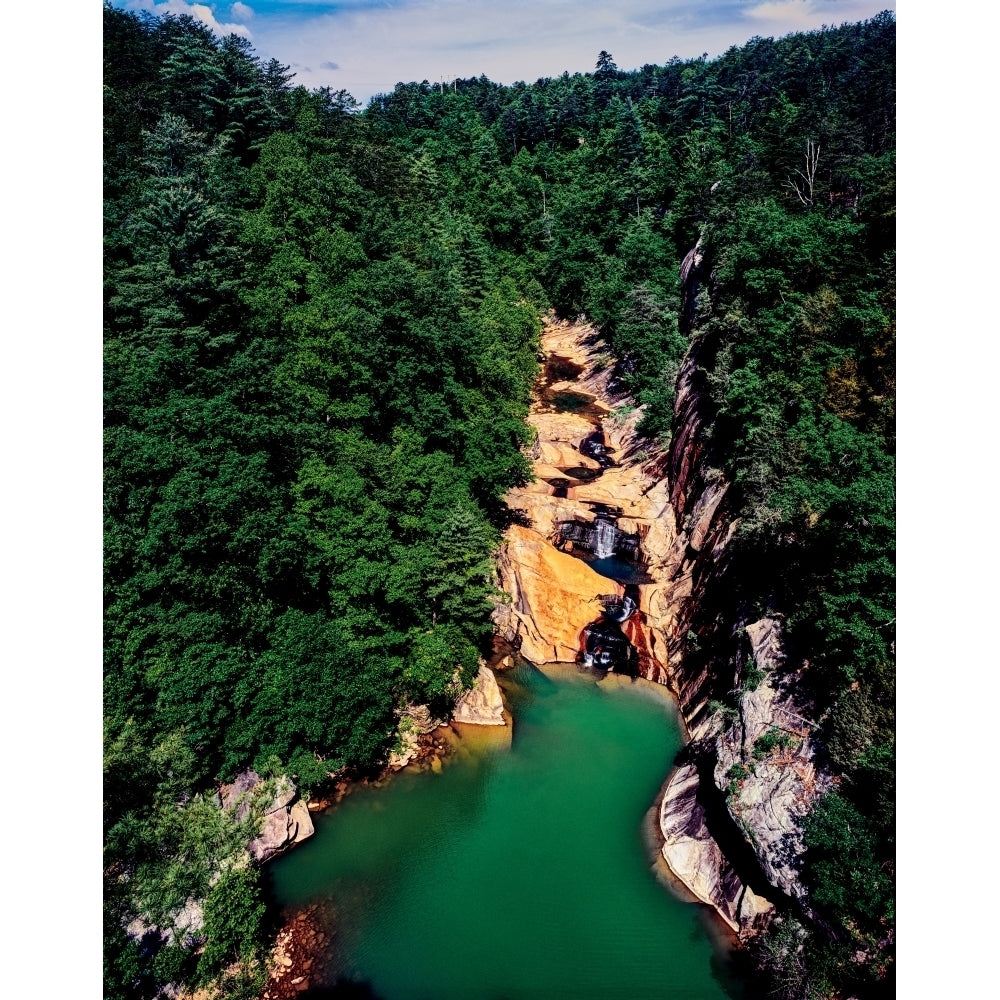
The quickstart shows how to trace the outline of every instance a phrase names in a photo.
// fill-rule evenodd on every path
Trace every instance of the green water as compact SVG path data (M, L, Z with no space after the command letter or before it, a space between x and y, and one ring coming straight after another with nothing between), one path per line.
M571 667L522 668L499 676L515 718L512 748L482 727L463 727L465 744L440 773L402 773L383 787L360 789L317 823L316 836L272 866L275 895L288 908L327 898L336 912L329 978L367 984L382 1000L587 1000L591 998L702 1000L740 996L715 959L702 913L672 897L654 877L643 836L643 821L681 743L676 719L662 692L612 675L601 683Z

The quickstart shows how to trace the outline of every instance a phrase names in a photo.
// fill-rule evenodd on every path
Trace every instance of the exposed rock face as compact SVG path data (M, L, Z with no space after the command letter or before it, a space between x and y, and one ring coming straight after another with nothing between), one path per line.
M737 837L754 859L748 863L745 855L739 869L774 899L793 898L807 905L798 867L804 847L799 822L817 796L830 788L830 777L815 767L812 725L804 714L810 709L796 698L798 675L784 670L780 619L767 617L744 628L749 649L737 679L756 681L740 693L737 715L719 734L712 731L707 721L693 728L708 758L708 768L685 763L671 775L660 806L660 826L664 839L663 854L673 870L699 898L711 903L740 935L754 933L756 918L771 911L772 904L749 887L737 873L733 860L722 853L712 832L704 803L708 794L725 807L727 840Z
M293 782L286 775L277 779L274 792L269 801L263 804L264 816L260 832L248 845L248 850L252 858L258 862L264 862L281 853L294 844L302 842L314 833L314 828L305 803L297 800L297 790ZM233 811L237 820L242 820L252 805L255 791L263 781L256 772L249 770L239 774L233 783L222 787L220 791L222 808Z
M806 894L799 880L799 861L805 848L798 821L808 811L815 797L831 787L827 774L817 771L814 761L815 744L811 737L813 727L801 713L809 710L796 699L798 674L783 672L784 656L781 645L781 620L766 617L745 628L752 649L748 664L766 674L755 689L744 691L740 698L738 718L718 737L714 781L719 790L726 794L727 809L738 826L753 833L748 837L767 880L787 895L803 900ZM734 782L730 776L734 769L750 770L750 774Z
M532 450L538 481L508 494L508 504L523 511L526 524L509 529L498 565L499 582L512 600L493 616L499 630L530 661L575 660L582 647L583 631L600 610L597 598L624 590L569 553L584 536L576 529L568 543L559 539L561 523L594 523L596 504L615 509L617 530L639 539L642 566L650 582L637 584L639 612L623 623L622 631L639 653L639 674L673 689L691 740L699 747L698 763L683 763L668 780L658 812L665 860L696 897L713 906L740 936L753 934L776 900L805 899L796 868L803 849L798 821L830 780L817 772L807 707L795 702L795 677L785 671L779 618L749 622L728 606L710 624L698 624L697 611L727 589L726 574L737 524L727 503L730 490L704 432L715 417L703 376L714 350L708 334L696 334L679 373L672 443L667 454L658 453L635 432L643 413L614 392L611 366L595 364L601 350L592 327L550 322L542 337L547 354L570 360L581 369L580 379L566 388L591 394L609 415L599 419L604 445L615 464L592 481L578 470L594 467L579 450L598 425L575 414L553 414L538 400L529 419L539 434ZM736 719L725 725L707 709L710 699L723 699L752 667L764 673L755 690L743 690ZM685 258L682 312L689 329L694 329L703 255L697 247ZM712 655L690 656L691 644L704 644Z
M575 661L584 644L583 629L601 613L600 596L621 596L623 588L571 554L572 545L560 541L560 525L568 522L593 523L600 504L617 509L616 529L623 535L639 537L644 561L656 572L670 561L676 536L666 483L654 465L643 466L642 443L635 431L643 412L612 391L612 366L604 364L596 331L590 325L549 322L542 336L547 355L567 359L582 370L579 382L554 385L593 396L592 415L552 412L544 401L536 400L528 419L538 434L532 450L537 481L507 494L510 507L522 510L526 524L513 526L508 532L498 565L500 583L512 602L497 609L494 619L501 634L533 662ZM627 622L623 630L639 652L639 670L644 678L666 682L667 634L671 619L669 604L660 598L661 584L639 584L640 617ZM599 470L602 464L580 451L584 441L597 433L614 464L592 482L580 480L578 470ZM622 406L622 414L612 414L612 406Z
M239 774L232 784L222 786L215 798L217 808L232 812L238 822L243 821L254 807L265 809L259 834L248 843L245 853L239 853L224 860L222 866L242 867L250 863L250 859L261 863L283 852L296 843L302 842L315 832L306 803L298 799L296 785L286 776L279 777L265 800L261 803L264 782L254 770L248 770ZM151 936L163 943L173 940L187 947L203 942L204 913L203 900L191 898L187 900L185 906L169 915L170 926L165 929L155 926L142 916L132 920L125 928L130 937L138 941ZM218 869L210 881L212 885L220 875Z
M796 676L785 670L780 618L772 617L749 623L732 604L707 625L696 622L700 606L719 610L719 597L732 591L726 575L737 524L727 503L730 486L720 472L721 462L712 454L705 431L715 417L703 372L711 367L714 346L709 333L696 333L679 373L671 448L662 466L670 485L670 501L676 515L677 533L670 583L659 599L675 613L668 633L671 679L692 739L703 745L708 759L698 771L699 796L688 794L694 770L683 767L671 778L661 804L661 831L665 837L664 857L689 870L696 894L703 893L740 934L753 933L757 916L770 907L745 884L746 878L776 901L794 899L806 903L798 868L803 848L798 822L817 795L830 786L829 778L816 770L808 706L796 701ZM688 328L696 328L696 290L701 278L702 254L698 246L685 258L683 309ZM740 687L737 718L722 725L706 711L709 698L720 698ZM685 656L684 645L691 637L713 651L711 656ZM723 805L707 828L704 802ZM726 857L715 844L719 835L727 842ZM763 671L763 678L750 677L753 670ZM737 907L736 886L742 886Z
M479 725L500 726L506 725L502 695L493 671L482 663L472 687L460 697L456 703L453 714L453 721L463 723Z
M509 529L499 562L499 570L504 589L512 599L507 609L506 638L515 643L519 641L521 654L533 662L573 661L581 647L583 629L601 611L597 596L616 590L612 582L594 572L587 564L572 556L558 551L538 531L515 525Z
M163 928L151 923L141 916L133 918L125 927L126 934L135 941L144 943L149 946L157 946L173 942L184 947L193 947L203 942L204 913L202 900L189 898L183 907L169 914L169 927Z
M660 805L660 828L666 842L662 852L672 871L700 901L712 905L735 932L742 933L752 927L756 917L771 910L773 905L741 881L710 832L705 809L699 800L702 779L695 764L683 764L674 771L670 778Z

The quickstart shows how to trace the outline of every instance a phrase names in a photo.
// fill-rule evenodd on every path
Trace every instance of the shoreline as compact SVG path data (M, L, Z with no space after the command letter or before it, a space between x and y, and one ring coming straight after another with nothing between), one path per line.
M744 948L738 934L714 905L698 897L672 867L662 850L666 842L659 820L664 797L672 779L679 769L675 766L671 768L644 817L643 824L643 839L654 875L663 887L677 898L696 907L717 951L727 958Z
M563 458L563 434L556 434L550 443L543 433L554 416L551 395L555 388L567 394L581 392L591 397L589 420L609 441L606 421L614 415L615 407L634 406L632 399L613 391L612 370L596 329L591 324L560 320L550 315L544 323L540 346L545 362L535 389L529 419L539 433L534 446L532 465L536 483L513 494L514 502L525 499L524 493L535 494L537 503L547 493L555 504L564 496L563 504L593 494L589 485L564 487L561 493L551 485L554 446ZM660 822L664 799L678 768L672 765L642 822L642 837L654 875L664 888L681 901L696 904L715 948L726 957L743 947L738 933L714 903L699 896L673 868L663 851L666 840ZM616 465L613 488L623 493L608 500L623 507L640 479L643 497L655 483L649 483L648 458L633 430L627 431L619 429L625 449L619 453L621 464ZM693 734L681 708L670 665L648 650L653 659L651 675L634 678L609 671L598 683L613 677L619 682L642 680L650 692L667 701L679 728L682 747L690 744ZM538 669L544 669L546 663L520 653ZM554 659L546 662L578 667L576 661ZM547 372L553 363L567 369ZM669 512L664 509L651 516L661 517ZM555 640L546 635L545 640L553 644ZM549 651L556 651L556 645L548 645ZM558 515L552 511L552 525ZM544 539L547 531L538 529ZM609 583L619 586L610 576Z

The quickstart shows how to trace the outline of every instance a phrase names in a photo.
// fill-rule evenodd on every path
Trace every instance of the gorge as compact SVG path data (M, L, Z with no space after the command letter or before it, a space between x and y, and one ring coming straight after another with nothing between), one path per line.
M793 870L799 819L827 778L814 765L808 727L782 664L780 620L750 622L744 632L761 680L741 698L739 722L727 728L705 716L711 682L685 673L681 654L695 574L704 571L703 550L718 564L733 526L712 523L726 491L716 476L701 484L699 466L657 449L634 430L643 414L615 384L615 369L594 326L548 318L542 332L543 371L528 420L538 432L529 449L537 479L507 495L517 516L500 549L497 578L507 597L493 615L503 645L491 661L512 714L513 737L453 722L434 733L453 748L438 776L401 773L382 788L363 788L318 823L317 842L281 860L273 871L277 897L289 914L317 913L322 943L304 952L280 983L369 983L377 996L419 999L432 981L438 996L459 998L486 981L507 997L657 995L665 970L648 955L662 953L675 978L680 955L698 983L691 996L743 996L745 988L727 969L728 948L756 937L778 906L788 910L804 894ZM639 924L650 938L604 936L597 964L561 962L546 949L588 933L586 911L594 901L594 924ZM717 940L713 951L682 949L675 922L696 919L696 910L683 900L706 904L731 937L703 923L700 938ZM678 531L670 461L689 471L698 517ZM731 770L745 748L779 727L785 738L731 789ZM520 930L505 935L506 956L500 965L484 925L461 914L474 899L489 899L489 922ZM615 704L613 722L584 693L607 687ZM672 725L643 729L653 703L668 707ZM429 885L436 885L433 928L421 915ZM587 836L577 834L582 788L588 803ZM539 698L567 699L564 711L540 712ZM678 413L697 412L688 393L680 392ZM595 840L601 844L603 862L592 869ZM602 834L595 824L600 814L615 833ZM621 915L608 910L610 898L621 899ZM723 990L703 977L713 967ZM658 858L666 891L655 883ZM406 926L405 944L390 929ZM418 843L407 844L402 831L413 831ZM463 800L462 818L449 817Z
M724 53L622 70L603 49L594 70L501 85L480 74L444 86L404 81L361 108L347 92L299 85L289 65L257 55L247 36L218 37L203 19L112 0L104 4L104 989L107 1000L300 994L310 988L296 949L325 935L326 904L303 904L276 933L271 881L314 856L335 818L316 815L321 803L392 800L406 788L425 788L431 811L394 811L374 887L411 847L430 850L438 789L463 789L447 816L489 816L496 856L501 813L521 814L536 787L572 812L591 786L611 812L619 782L631 786L618 834L578 811L574 830L538 832L554 856L571 845L581 866L622 847L662 907L675 905L647 870L651 859L703 907L682 907L689 921L710 910L773 1000L879 1000L893 987L895 934L895 247L894 16L739 43ZM675 721L623 724L595 707L647 693L676 705ZM451 917L469 954L500 928L471 922L491 908L457 888ZM507 874L478 831L465 841L482 893L504 894ZM574 723L546 736L545 715L574 684L588 692ZM601 951L587 928L548 947L566 963ZM407 928L430 922L441 867L409 903ZM518 800L511 783L524 753L536 761ZM588 900L568 895L589 925L604 926ZM507 790L498 815L489 773ZM364 886L349 897L363 923ZM628 929L627 905L609 923ZM633 978L619 965L614 989Z
M585 323L548 322L541 341L548 370L576 371L576 381L563 380L539 394L529 419L538 433L532 449L537 482L508 494L511 506L523 513L522 523L509 530L499 561L499 580L510 600L494 613L500 633L531 662L568 661L665 684L677 697L691 748L701 752L701 762L682 763L671 775L658 806L663 858L695 898L709 904L741 938L754 935L775 901L803 895L792 866L802 847L797 821L828 780L816 770L809 730L787 678L777 680L782 657L779 619L730 623L731 631L746 630L747 651L762 672L762 687L741 697L740 721L722 731L707 709L709 699L721 696L707 670L691 675L682 656L698 588L724 559L726 542L736 526L719 517L727 485L684 450L685 442L696 439L698 405L689 381L697 358L697 343L679 378L677 445L668 453L652 451L635 430L642 414L615 385L614 371L596 330ZM729 789L739 752L776 728L790 737L782 743L783 760L766 761ZM560 394L588 395L588 418L559 407ZM579 462L591 474L573 475Z

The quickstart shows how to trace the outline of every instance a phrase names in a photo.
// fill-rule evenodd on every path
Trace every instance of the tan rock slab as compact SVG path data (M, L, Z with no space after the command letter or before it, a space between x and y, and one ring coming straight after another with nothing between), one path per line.
M503 716L504 706L501 692L493 671L482 663L471 688L460 696L456 703L453 714L454 721L469 724L495 726L503 726L507 724Z
M572 662L581 648L582 630L602 611L598 596L619 592L614 583L596 573L583 561L559 551L536 532L515 524L508 532L506 544L499 565L503 586L512 599L511 611L517 619L522 655L534 663L555 661Z

